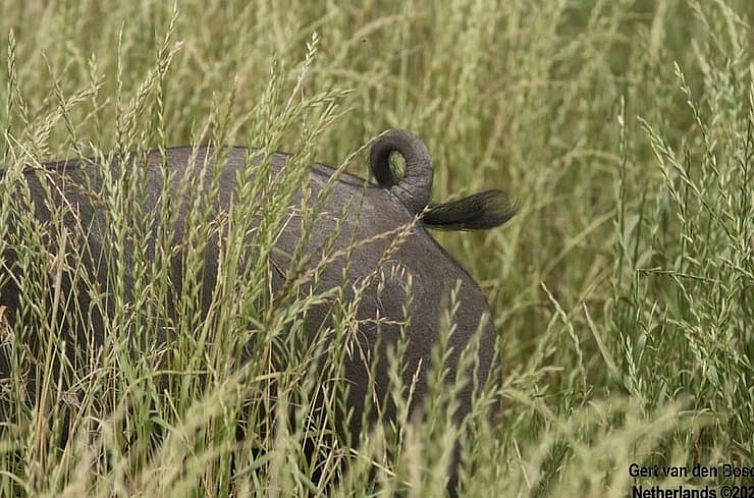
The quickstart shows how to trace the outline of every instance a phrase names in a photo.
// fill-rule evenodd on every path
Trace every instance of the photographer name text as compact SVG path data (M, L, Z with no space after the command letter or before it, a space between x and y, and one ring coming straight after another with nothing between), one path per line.
M634 478L641 477L668 478L676 477L681 478L695 477L700 478L754 478L754 466L743 466L725 463L719 465L711 466L696 464L690 467L684 466L661 466L657 465L649 466L645 466L633 463L628 468L629 475Z

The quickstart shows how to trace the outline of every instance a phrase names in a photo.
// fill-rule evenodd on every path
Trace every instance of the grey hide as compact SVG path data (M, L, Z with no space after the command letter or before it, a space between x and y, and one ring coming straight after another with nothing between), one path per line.
M346 204L352 216L342 221L342 232L335 244L335 251L346 249L354 229L360 242L393 231L411 222L416 214L424 214L400 248L377 273L358 309L358 342L363 351L381 358L376 374L377 399L384 400L388 379L383 347L378 353L374 346L379 335L382 345L395 343L400 332L397 325L383 323L379 326L367 320L377 318L399 322L404 319L402 308L406 302L403 279L393 270L404 268L412 277L411 321L408 330L407 367L403 381L409 385L416 370L420 369L412 408L419 406L426 391L426 373L430 367L431 352L437 338L444 303L449 291L460 281L460 306L455 316L456 332L451 336L450 379L454 377L460 351L468 344L484 316L490 313L480 286L440 247L426 230L426 226L450 229L489 228L503 223L514 214L499 191L486 192L451 203L436 205L429 204L432 179L432 164L428 150L421 141L409 132L392 130L375 139L371 153L371 167L378 184L364 188L364 180L347 174L342 175L325 204L307 247L307 254L313 262L319 261L322 248L335 228L335 219ZM43 171L31 170L24 172L38 220L48 220L50 215L44 204L43 180L53 187L55 203L67 202L76 211L84 226L90 227L86 236L92 252L84 261L103 290L108 287L108 268L97 261L108 251L102 245L100 237L104 221L97 205L81 186L88 184L95 193L102 190L102 168L91 161L69 161L44 165ZM374 271L395 236L388 236L362 246L354 253L347 279L346 295L351 298L355 286ZM293 252L300 233L300 218L291 209L291 217L279 237L271 262L273 290L279 290L286 278L288 261L285 255ZM354 443L361 429L359 422L367 387L367 372L358 354L353 354L346 364L346 378L352 385L348 402L355 414L348 430ZM216 216L235 202L236 176L251 152L244 148L231 148L221 172L219 196L215 203ZM168 168L179 178L186 167L215 169L215 151L208 147L167 149ZM158 151L148 153L147 178L143 200L147 214L156 209L162 189L161 157ZM217 273L218 239L212 236L205 252L203 313L209 308ZM488 318L481 332L479 354L479 381L486 379L493 359L495 330ZM79 350L102 345L102 316L93 315L94 336L82 331L71 332L70 343ZM325 269L318 287L319 291L341 286L344 258L340 258ZM5 318L12 322L18 303L14 280L8 280L0 291L0 307L5 306ZM314 164L308 177L314 194L324 187L334 170L325 165ZM310 314L307 328L311 334L328 322L328 306L320 305ZM405 177L397 180L388 166L388 157L392 151L401 152L407 165ZM19 272L12 249L6 245L0 272ZM457 421L467 413L471 402L471 382L461 392ZM276 152L272 159L272 176L277 175L290 156ZM172 269L172 283L178 288L183 280L180 258L175 257ZM174 244L184 240L186 228L183 211L174 231ZM77 244L77 232L72 215L65 219L71 234L68 244ZM155 226L146 226L151 235L147 253L150 258L154 249ZM0 355L0 378L8 375L7 359ZM89 309L88 296L80 296L80 309ZM177 187L173 184L170 195L177 196ZM51 242L50 253L59 249ZM388 405L387 419L394 415ZM116 159L113 167L116 172L120 166ZM331 349L345 346L331 343ZM356 216L363 197L360 217ZM71 283L64 279L64 285L70 289ZM193 153L197 160L188 163Z

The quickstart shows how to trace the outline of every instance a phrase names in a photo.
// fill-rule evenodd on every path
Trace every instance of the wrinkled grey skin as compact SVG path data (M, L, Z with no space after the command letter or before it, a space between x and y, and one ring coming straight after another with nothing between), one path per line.
M358 308L360 348L380 358L376 374L377 400L385 399L388 380L384 348L376 351L375 344L379 336L383 346L397 342L400 332L399 325L367 321L378 317L393 322L402 322L406 298L404 282L390 269L403 267L413 278L404 384L410 385L416 370L420 371L411 409L419 407L426 392L426 375L431 365L431 351L437 339L444 302L451 288L460 280L460 305L455 316L456 332L451 336L450 379L454 378L459 355L477 330L483 317L490 312L478 284L433 240L420 220L400 248L372 281ZM343 174L322 209L329 215L319 216L306 250L314 262L319 261L322 248L335 228L335 218L349 202L354 218L342 220L342 232L335 244L335 251L346 249L355 229L361 241L395 230L408 223L429 204L433 164L424 142L408 132L393 129L376 140L371 150L371 167L379 185L365 188L363 179ZM85 226L92 226L87 236L92 258L84 261L102 288L107 289L108 269L97 262L99 254L108 251L101 244L100 235L103 221L97 207L79 186L89 183L96 193L102 189L101 168L93 162L74 161L45 165L49 174L25 172L37 218L45 220L49 218L40 181L44 176L62 192ZM436 207L433 225L447 228L485 228L502 223L513 215L512 210L490 215L491 209L472 212L472 223L457 220L471 212L472 200L464 200ZM355 410L348 430L352 442L357 442L368 381L364 360L354 353L346 364L346 378L352 384L347 404ZM374 272L380 259L394 238L390 236L370 243L355 251L347 278L346 296L350 299L355 285ZM220 175L220 192L216 204L217 212L235 204L236 174L244 165L249 149L232 148ZM170 170L180 173L187 167L215 168L213 150L200 146L195 164L188 165L192 148L172 148L166 151ZM156 209L163 188L159 152L153 151L149 156L144 204L147 212ZM215 237L209 240L205 256L203 300L204 314L209 307L217 274L218 241ZM493 357L495 330L487 319L480 336L478 381L487 379ZM94 337L87 333L67 331L74 348L85 349L102 346L102 317L94 314ZM293 253L300 231L300 218L292 216L278 239L277 247L287 254ZM318 287L319 291L342 286L344 258L326 267ZM324 187L334 170L321 164L313 164L309 179L314 196ZM17 305L16 293L12 279L0 292L0 306L6 306L6 317L14 318ZM284 283L289 261L277 252L273 257L273 290L279 290ZM308 317L307 329L313 334L329 320L327 305L319 305ZM406 176L398 181L390 171L387 160L392 151L399 151L406 160ZM467 413L471 404L472 386L470 381L460 395L457 421ZM290 155L276 152L272 160L273 177L283 167ZM180 258L173 258L172 281L177 287L183 280ZM13 252L6 251L0 272L16 271ZM182 214L174 230L175 244L185 239L186 228ZM0 377L8 377L8 362L0 354ZM78 233L72 216L65 219L72 233ZM89 309L88 297L80 296L80 309ZM154 233L147 254L153 254ZM392 408L387 406L386 418L393 417ZM54 202L63 202L58 192ZM355 217L363 197L360 215ZM64 289L72 284L64 279ZM77 243L74 235L68 244ZM450 479L455 481L455 469Z

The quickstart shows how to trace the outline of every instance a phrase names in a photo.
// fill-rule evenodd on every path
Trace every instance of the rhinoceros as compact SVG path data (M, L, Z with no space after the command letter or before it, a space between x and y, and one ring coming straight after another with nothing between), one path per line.
M433 347L438 340L444 304L451 289L457 290L458 306L452 318L455 329L449 339L449 378L453 380L461 352L478 333L478 381L484 381L490 372L496 335L483 292L465 270L432 238L427 228L458 230L487 229L506 223L516 212L501 191L487 191L445 204L430 204L433 168L429 151L421 139L407 131L392 129L375 138L370 150L370 168L377 185L321 164L313 163L307 177L312 199L325 189L329 189L306 241L304 253L309 269L322 261L323 248L344 257L334 257L323 265L314 284L302 287L308 292L341 288L346 301L361 293L356 314L358 326L345 366L345 380L351 384L347 404L354 411L345 432L357 442L368 389L374 389L374 400L384 400L388 389L387 347L406 337L404 383L413 386L412 410L421 405L427 390L427 372L431 368ZM89 271L88 285L62 275L63 295L80 286L75 305L58 296L60 310L88 316L89 330L73 330L63 316L62 325L68 346L78 351L102 347L106 321L112 319L114 304L97 305L87 289L96 288L105 295L118 277L128 286L132 285L128 253L115 271L101 201L107 197L104 161L80 159L47 164L22 172L31 196L9 195L20 203L19 212L33 213L37 221L50 222L52 205L64 208L62 222L70 234L64 246L54 235L44 240L51 258L86 240L87 250L82 252L80 263ZM191 229L186 218L186 198L207 191L215 181L215 198L210 201L211 216L219 220L238 205L239 178L262 169L273 182L289 164L291 154L278 152L268 156L249 148L197 146L157 150L107 162L114 177L138 168L144 176L139 185L130 186L144 190L141 197L148 243L142 249L148 258L153 258L160 228L153 215L164 201L163 192L169 192L169 201L179 208L172 232L171 284L179 296L185 275L183 258L179 257ZM283 288L295 274L290 258L297 250L303 223L297 209L304 195L300 193L291 199L290 215L274 238L275 252L268 253L273 293ZM10 225L0 261L0 303L5 322L12 326L16 317L24 275L12 242L27 235ZM206 317L215 293L223 233L221 229L205 241L200 312ZM306 329L311 336L331 324L330 308L326 302L315 305L306 316ZM456 416L459 421L469 410L472 394L472 381L461 388ZM389 156L395 151L405 158L405 174L400 178L390 166ZM189 169L200 186L181 190L178 182ZM11 367L7 358L0 353L0 377L7 378ZM364 353L377 361L373 380ZM395 416L389 405L382 415L387 421ZM411 276L411 296L407 296L406 276ZM137 250L126 243L125 252ZM169 178L169 188L163 189L165 178ZM243 239L253 242L253 232ZM329 348L347 346L330 343Z

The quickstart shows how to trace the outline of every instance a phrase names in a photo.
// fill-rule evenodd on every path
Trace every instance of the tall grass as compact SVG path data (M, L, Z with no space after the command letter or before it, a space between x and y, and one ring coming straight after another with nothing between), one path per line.
M136 302L126 298L126 281L113 282L115 315L104 354L76 367L81 395L74 404L55 384L46 385L47 401L34 412L18 403L15 422L0 446L0 495L81 496L287 496L328 490L333 496L363 496L374 478L386 495L401 488L409 496L441 495L444 466L454 433L442 418L449 396L436 389L426 424L403 423L399 432L366 434L357 453L336 444L326 430L314 435L326 467L315 473L302 448L304 424L287 424L292 405L298 422L307 419L314 397L325 396L324 426L331 429L341 391L338 368L321 372L312 363L313 351L291 346L283 368L273 362L282 334L301 334L300 314L314 304L290 294L280 302L268 302L264 261L284 215L285 199L305 185L306 165L314 159L366 175L364 144L386 127L414 129L427 143L436 165L434 199L446 199L498 185L519 200L520 214L504 228L479 234L437 233L437 238L481 284L489 300L499 337L497 384L504 400L490 426L481 413L493 397L486 392L468 421L460 492L469 496L627 496L633 484L710 484L706 480L632 479L628 464L715 465L726 461L754 465L754 194L754 66L750 1L501 1L320 3L206 2L12 1L0 3L0 49L6 69L0 73L0 156L7 171L0 189L0 244L22 243L7 221L19 216L27 230L20 263L34 276L24 286L23 322L11 331L0 317L4 348L12 348L19 366L31 363L21 340L33 330L55 338L65 294L52 304L41 298L66 275L80 275L85 255L64 264L45 253L40 237L44 230L13 199L21 166L70 157L99 157L200 142L297 151L289 178L274 187L249 177L231 219L215 314L203 320L198 307L202 270L201 249L214 230L205 195L193 199L185 279L173 332L180 347L169 355L154 344L139 359L127 354L129 329L156 332L171 317L163 307L170 290L167 255L113 262L134 277ZM112 178L106 205L110 241L120 257L144 241L136 199L139 178ZM259 209L264 219L253 247L244 249L244 216ZM243 369L232 368L252 330L264 346ZM63 452L50 439L49 421L78 429ZM334 334L346 334L353 321L353 309L343 305ZM234 421L242 417L259 423L237 444ZM60 346L50 339L40 378ZM17 377L3 391L17 397L24 387ZM158 364L169 380L165 391L155 373ZM72 421L55 416L74 405ZM175 215L167 204L159 209L166 220ZM350 472L335 479L343 459Z

